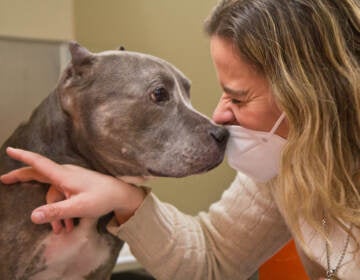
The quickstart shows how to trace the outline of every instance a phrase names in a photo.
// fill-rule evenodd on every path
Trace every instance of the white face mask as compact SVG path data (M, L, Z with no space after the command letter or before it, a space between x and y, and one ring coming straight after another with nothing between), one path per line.
M276 176L278 174L282 149L287 140L275 134L275 132L281 123L285 116L283 112L274 125L270 132L265 132L248 129L240 126L226 126L230 133L229 140L227 146L227 157L229 165L234 169L243 173L249 176L256 182L265 182Z

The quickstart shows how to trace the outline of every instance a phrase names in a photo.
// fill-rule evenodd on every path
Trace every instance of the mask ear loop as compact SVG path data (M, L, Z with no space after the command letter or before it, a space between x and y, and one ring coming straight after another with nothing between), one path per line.
M259 142L253 145L252 145L251 149L252 148L258 144L262 142L267 142L269 138L271 138L274 134L275 132L278 128L283 120L286 116L284 112L282 112L282 113L278 119L275 123L272 129L268 132L267 136L263 137L260 137L254 133L250 132L252 131L250 129L249 132L253 137L257 138Z
M283 111L279 118L275 123L273 127L269 133L269 134L273 135L278 128L285 117L286 116L284 112Z
M257 139L259 141L251 145L246 149L243 152L242 150L242 154L249 151L250 150L256 146L263 142L267 142L270 137L274 135L275 132L280 125L283 120L286 116L284 112L282 112L282 113L278 119L275 123L273 127L266 137L260 137L254 133L253 134L251 130L248 130L249 135L250 134Z

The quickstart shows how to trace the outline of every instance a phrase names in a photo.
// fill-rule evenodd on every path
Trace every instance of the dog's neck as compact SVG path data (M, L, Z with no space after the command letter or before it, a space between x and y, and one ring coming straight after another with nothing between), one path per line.
M21 165L20 163L16 163L5 156L5 149L9 146L33 151L41 154L59 163L68 163L80 165L85 167L89 167L89 162L81 156L71 141L71 120L62 109L60 103L56 89L34 110L28 121L20 125L2 146L0 156L1 160L5 160L4 169L10 169L15 168Z

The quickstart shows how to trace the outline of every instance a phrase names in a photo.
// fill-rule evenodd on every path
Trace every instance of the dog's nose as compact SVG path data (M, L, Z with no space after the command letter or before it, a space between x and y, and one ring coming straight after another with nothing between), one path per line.
M221 144L225 144L227 142L229 135L229 134L228 130L223 127L215 127L210 130L210 135L215 139L217 143Z

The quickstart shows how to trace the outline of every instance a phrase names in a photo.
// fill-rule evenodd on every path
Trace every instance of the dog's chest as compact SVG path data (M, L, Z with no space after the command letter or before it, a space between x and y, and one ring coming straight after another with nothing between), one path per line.
M31 272L32 276L28 275L24 270L22 274L30 278L25 279L38 280L61 279L76 280L84 279L87 276L109 261L111 250L110 245L105 238L97 233L95 226L97 224L92 220L82 219L79 225L70 233L65 233L57 234L51 233L37 246L33 257L40 260L38 267Z

